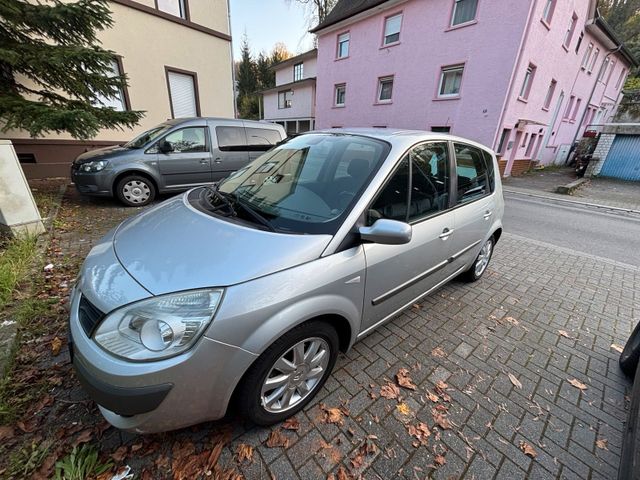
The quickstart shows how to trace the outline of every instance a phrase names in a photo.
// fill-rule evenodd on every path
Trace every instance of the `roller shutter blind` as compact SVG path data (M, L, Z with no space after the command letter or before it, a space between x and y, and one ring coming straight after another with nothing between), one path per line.
M194 81L194 77L190 75L173 72L168 72L168 79L171 99L171 103L173 111L173 118L193 117L198 116L197 109L196 94Z

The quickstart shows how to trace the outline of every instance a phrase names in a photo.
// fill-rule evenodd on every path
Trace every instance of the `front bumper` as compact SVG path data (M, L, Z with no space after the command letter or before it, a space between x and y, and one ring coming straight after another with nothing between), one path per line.
M112 232L95 247L85 261L78 284L72 293L69 330L72 359L79 380L90 397L95 400L106 420L117 428L142 433L149 433L172 430L223 417L232 394L239 380L258 355L204 336L188 351L175 357L151 362L134 362L115 357L101 348L87 334L80 323L79 314L81 295L85 295L90 302L103 313L107 313L121 305L150 297L119 264L112 249Z
M71 172L71 179L74 183L78 191L83 194L99 196L113 196L113 188L114 174L111 170L107 169L97 172L81 172L72 165Z

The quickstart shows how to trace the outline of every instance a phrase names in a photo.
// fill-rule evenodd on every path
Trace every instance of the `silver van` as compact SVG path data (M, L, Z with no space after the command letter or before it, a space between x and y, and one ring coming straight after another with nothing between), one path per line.
M484 274L502 230L504 204L497 161L489 149L462 138L426 132L362 129L310 132L285 141L218 184L196 188L130 218L109 233L89 252L71 297L70 350L78 379L112 425L141 433L168 430L222 417L230 405L237 407L245 418L262 425L279 422L303 408L321 388L334 366L337 355L429 293L457 276L475 282Z
M283 127L274 123L218 118L191 118L170 120L143 133L124 145L107 147L84 153L77 157L71 166L71 178L80 193L99 196L115 196L127 206L143 206L152 201L157 193L169 193L182 191L200 185L217 181L240 169L284 139L286 135Z

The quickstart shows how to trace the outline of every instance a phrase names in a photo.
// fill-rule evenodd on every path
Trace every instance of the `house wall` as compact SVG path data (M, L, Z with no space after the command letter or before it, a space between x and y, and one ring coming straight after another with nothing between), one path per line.
M128 94L132 109L146 111L145 116L135 128L120 130L102 130L95 138L84 141L73 140L68 134L53 134L37 139L31 139L28 132L15 130L2 133L0 137L11 139L18 153L33 153L38 163L23 163L26 175L32 178L67 175L70 162L80 153L89 149L129 140L139 133L171 118L171 111L165 66L196 73L201 116L234 117L234 105L227 0L189 0L189 21L171 20L140 9L139 6L154 7L154 0L146 0L138 2L120 0L110 2L114 27L99 33L104 48L112 50L122 57L122 66L129 79Z
M609 67L601 82L597 83L592 102L588 105L589 98L608 50L585 26L589 16L589 3L581 0L557 1L552 19L548 25L541 21L546 1L538 1L531 17L530 26L521 56L517 65L513 85L508 97L505 114L493 144L496 149L503 128L512 128L510 140L514 147L504 152L503 160L507 160L506 173L511 174L513 168L520 169L518 162L528 165L531 159L547 164L555 162L560 152L567 152L577 132L582 135L585 125L581 124L582 115L588 107L602 111L601 124L613 113L622 85L615 87L622 69L629 70L629 65L620 54L609 57L616 61L613 71ZM527 99L520 98L520 92L529 63L537 66L530 93ZM594 50L601 50L592 72L581 68L585 52L591 42ZM574 11L578 18L575 31L568 49L562 45ZM543 107L552 78L557 81L555 93L548 110ZM546 139L539 149L534 148L527 155L527 149L532 135L536 135L536 143L541 136ZM569 118L564 118L572 94L575 97ZM517 133L515 126L522 119L529 124ZM585 33L577 53L576 48L581 32ZM575 110L577 99L581 99L579 110ZM553 122L554 113L558 107L557 121ZM560 105L561 93L565 94ZM551 134L545 137L549 129Z
M275 70L276 76L276 86L290 83L294 81L294 65L292 64ZM312 58L307 58L302 61L303 65L303 79L312 78L317 76L317 57L310 57ZM294 63L300 63L299 61Z
M436 0L428 1L412 0L381 11L370 17L344 27L322 32L319 38L318 64L320 72L317 90L317 124L320 129L335 126L350 127L381 126L429 130L434 126L451 126L451 132L492 146L526 20L529 2L510 0L506 6L504 0L483 0L478 3L476 21L461 27L450 28L453 0ZM443 100L437 98L441 67L465 63L460 98ZM403 15L399 44L389 47L381 47L385 17L401 11ZM394 88L392 104L376 104L378 77L394 75ZM349 58L335 60L337 35L350 31ZM346 101L344 107L334 107L334 85L346 83Z
M315 117L315 88L313 83L307 83L297 86L295 85L289 88L293 93L291 104L291 108L278 109L278 91L269 92L264 94L264 119L271 121L289 119L306 119Z

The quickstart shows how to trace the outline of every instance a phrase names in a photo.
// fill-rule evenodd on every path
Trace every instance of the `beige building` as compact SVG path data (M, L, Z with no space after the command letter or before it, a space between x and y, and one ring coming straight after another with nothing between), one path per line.
M103 103L117 109L146 110L146 115L135 128L122 130L105 130L90 141L77 141L66 135L53 134L33 140L26 131L11 131L0 134L0 138L11 139L26 174L29 178L38 178L68 175L70 164L77 155L87 150L124 142L159 123L171 118L198 116L234 117L234 98L232 72L232 58L228 0L110 0L114 27L100 33L103 48L115 51L120 56L113 69L128 76L130 86L116 99L102 99Z

